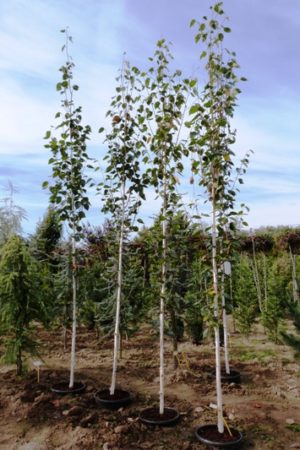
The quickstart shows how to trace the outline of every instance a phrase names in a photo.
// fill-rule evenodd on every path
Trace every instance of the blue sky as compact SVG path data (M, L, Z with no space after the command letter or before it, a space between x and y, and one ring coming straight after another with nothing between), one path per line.
M147 57L152 54L157 40L163 37L172 42L176 67L204 82L205 78L199 59L200 49L195 45L189 23L192 18L200 19L207 13L211 2L206 0L31 0L11 0L0 2L0 183L3 187L9 179L19 190L14 201L27 210L28 220L23 224L24 232L32 232L48 206L48 194L41 189L41 183L51 174L47 162L50 155L44 147L43 136L51 124L55 124L54 116L59 107L60 98L54 89L59 77L58 68L64 63L64 57L60 50L63 43L63 37L58 31L69 25L74 41L72 53L75 64L75 80L81 86L75 102L83 108L84 122L90 124L94 130L90 145L90 152L101 160L105 151L101 138L96 132L100 126L108 126L105 117L115 85L115 78L122 61L122 56L125 51L129 60L140 67L147 66ZM227 47L237 52L237 59L241 66L241 74L249 79L244 83L234 121L237 132L236 153L241 156L250 148L255 151L239 198L251 208L247 219L251 228L263 225L299 224L300 198L300 85L299 81L300 49L299 43L300 23L300 2L296 0L225 0L224 5L232 31L226 42ZM99 225L103 220L100 211L100 200L92 194L93 206L89 221ZM144 217L151 216L159 204L151 194L143 211Z

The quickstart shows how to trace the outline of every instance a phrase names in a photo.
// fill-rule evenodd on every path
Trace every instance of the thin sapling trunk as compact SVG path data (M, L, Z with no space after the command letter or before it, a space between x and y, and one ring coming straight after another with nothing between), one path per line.
M256 254L255 245L255 241L253 237L252 238L252 246L253 262L253 266L252 264L253 270L253 275L257 293L258 303L260 312L263 312L262 295L260 281L258 268Z
M215 351L216 373L216 380L217 402L217 420L218 430L221 434L224 432L223 411L223 400L221 378L221 363L220 340L219 315L219 299L218 278L217 255L217 230L216 221L215 186L216 180L213 175L212 191L211 196L212 194L212 265L213 279L214 301L214 312L215 324L214 328L215 338Z
M167 205L167 189L165 167L166 163L164 154L163 159L163 204L162 213L163 217L162 224L162 262L161 271L162 277L160 295L160 313L159 317L160 323L160 361L159 378L160 382L159 397L159 410L160 414L164 414L164 313L166 289L166 276L167 240L167 223L166 219Z
M76 249L75 238L73 237L71 238L72 252L72 331L71 348L70 371L70 377L69 388L74 388L74 378L76 363L76 342L77 320L77 294L76 271Z
M173 365L175 371L178 367L178 341L177 332L176 315L174 310L171 310L170 314L171 316L171 320L173 332L173 336L172 340L173 346ZM176 330L176 334L175 332Z
M225 293L225 285L224 272L222 273L221 284L222 308L223 320L224 345L224 351L225 369L227 374L230 374L229 355L228 331L228 323L226 310Z
M230 302L232 306L233 304L233 286L232 277L232 273L230 273L229 276L229 286ZM236 330L236 323L235 316L236 315L232 314L232 321L233 331L235 334Z
M22 351L20 347L19 347L17 352L16 363L17 370L16 371L17 376L22 376L23 372L23 366L22 355ZM18 337L17 338L18 340Z
M263 269L264 287L264 306L265 310L267 309L268 301L268 286L267 267L267 259L265 254L262 254L263 265Z
M120 313L121 305L122 283L122 275L123 253L124 225L125 199L125 181L123 181L122 186L122 190L121 197L122 195L122 200L121 215L122 213L120 228L119 237L118 260L117 290L116 303L115 327L114 334L113 366L111 386L110 389L110 395L114 395L115 392L118 357L120 346L120 339L121 339L119 330L120 326Z
M289 245L289 252L291 261L292 269L292 281L293 295L293 299L294 303L298 303L299 301L299 289L297 280L296 263L296 256L292 251L291 245Z

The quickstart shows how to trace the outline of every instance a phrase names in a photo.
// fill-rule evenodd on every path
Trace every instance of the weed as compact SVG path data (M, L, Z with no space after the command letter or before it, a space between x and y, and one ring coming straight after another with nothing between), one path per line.
M292 424L290 424L285 427L295 432L300 432L300 424L294 423Z
M240 348L236 354L235 356L242 362L251 361L256 360L260 362L268 362L265 360L270 360L276 356L276 353L272 350L268 349L262 350L251 350L244 348Z

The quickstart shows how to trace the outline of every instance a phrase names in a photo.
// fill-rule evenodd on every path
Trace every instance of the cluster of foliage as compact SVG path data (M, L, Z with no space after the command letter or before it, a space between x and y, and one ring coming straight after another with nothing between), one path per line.
M53 327L70 327L71 321L70 308L71 296L67 263L70 258L68 243L61 239L59 222L54 220L53 210L50 210L38 227L35 233L27 241L15 236L8 238L1 248L1 290L0 294L1 322L1 331L9 340L18 341L14 333L19 327L24 330L24 336L34 336L31 326L34 321ZM300 229L275 228L264 230L258 230L255 235L240 233L240 246L235 253L232 262L231 287L226 285L228 313L232 313L237 330L246 335L250 333L255 321L261 321L270 337L278 341L282 335L280 324L284 324L284 320L291 318L296 321L297 304L293 297L293 270L290 253L282 245L282 240L292 233L300 236ZM168 250L169 272L166 322L168 335L180 342L183 331L197 344L202 342L204 329L208 330L207 318L210 313L209 289L211 284L210 260L206 257L211 237L182 212L173 217L169 238L170 245ZM80 258L78 300L78 319L80 324L95 330L99 338L114 331L114 300L115 283L112 277L115 255L116 230L111 222L106 222L101 228L89 226L84 229L79 251ZM136 236L126 240L124 248L123 293L121 313L121 335L127 339L145 321L155 326L154 311L158 308L160 251L158 240L158 218L152 227L142 229ZM261 242L262 235L273 241L273 247L266 252L257 251L255 255L259 269L259 280L262 296L263 312L260 308L252 250L245 251L245 243L253 239ZM38 348L24 341L20 345L25 353ZM16 344L11 343L7 348L10 355L15 354L10 360L16 361ZM300 262L296 254L296 282L300 282ZM17 272L23 286L17 291ZM27 311L28 317L21 318L21 308ZM25 309L28 300L33 310ZM177 321L171 316L174 308ZM12 313L17 314L19 310L20 316L13 318ZM17 266L18 257L23 263ZM15 302L19 303L18 309Z
M240 244L236 249L231 260L233 273L225 283L226 309L233 317L236 329L248 336L254 324L260 321L269 337L277 343L280 339L281 324L292 315L289 305L295 304L293 297L293 268L290 255L281 245L282 237L291 232L300 234L298 229L287 230L280 228L269 230L258 230L256 234L238 233ZM195 343L201 343L204 330L213 325L211 321L211 293L212 277L208 252L211 236L183 212L178 211L173 217L168 226L168 269L166 307L166 332L170 337L175 338L174 347L181 341L183 330ZM151 227L143 228L135 237L126 240L124 247L124 280L123 317L122 324L124 336L129 336L142 322L156 323L154 311L159 308L158 302L161 276L160 270L161 254L159 216ZM112 269L115 252L115 232L111 223L107 223L104 227L94 229L90 227L82 249L82 259L86 267L82 267L80 277L81 292L79 301L82 306L82 320L91 327L95 327L100 336L112 332L114 311L112 298L115 286L112 276ZM245 250L245 242L253 239L261 242L263 235L274 242L274 247L266 252L258 251L254 254ZM300 262L296 256L296 280L299 284ZM259 277L257 280L255 265L257 265Z

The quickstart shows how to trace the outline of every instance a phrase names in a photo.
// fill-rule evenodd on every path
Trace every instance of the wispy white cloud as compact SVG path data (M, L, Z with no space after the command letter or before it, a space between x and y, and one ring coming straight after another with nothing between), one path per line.
M5 155L34 151L43 144L42 139L45 131L49 126L49 122L54 111L54 102L49 99L49 102L45 103L44 99L35 96L14 80L9 80L5 77L1 77L0 82L0 96L1 100L0 109L0 154Z
M257 228L261 226L275 225L284 225L299 226L300 222L299 216L298 212L300 208L300 200L288 198L284 199L277 199L279 198L267 201L258 203L250 202L248 203L250 207L250 211L246 219L250 227Z
M253 195L256 193L261 196L273 194L274 195L285 195L289 194L294 195L300 195L300 184L296 178L288 179L280 173L275 173L272 171L251 171L246 178L245 190ZM243 187L241 189L243 192Z
M0 50L1 69L14 73L23 75L49 77L49 70L59 61L59 56L56 50L59 41L57 36L58 32L59 20L58 10L56 10L49 3L46 8L43 2L35 1L27 2L23 0L14 0L10 2L2 2L1 7L1 25L0 38L2 44Z
M242 157L248 149L253 149L254 153L251 157L250 167L254 167L256 169L273 171L288 175L293 172L300 169L300 135L298 119L300 112L300 98L298 103L297 99L281 100L270 102L263 102L257 101L257 105L253 107L253 101L249 102L248 106L237 110L237 114L234 120L234 125L237 129L237 140L235 148L239 157Z
M35 152L43 144L42 137L46 129L54 122L53 117L59 106L60 98L55 92L55 83L59 77L58 67L64 62L59 50L64 42L58 31L66 25L70 25L71 31L79 45L73 47L76 66L74 75L81 87L78 101L82 100L87 122L91 122L95 129L103 124L105 115L113 89L116 67L114 60L121 60L121 39L117 31L123 21L123 7L121 1L108 2L104 1L97 6L91 2L75 1L70 4L55 1L46 3L36 0L29 2L22 0L15 0L1 5L0 34L0 66L2 70L0 82L0 154L7 154L29 152L32 148Z

